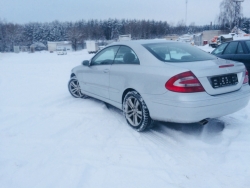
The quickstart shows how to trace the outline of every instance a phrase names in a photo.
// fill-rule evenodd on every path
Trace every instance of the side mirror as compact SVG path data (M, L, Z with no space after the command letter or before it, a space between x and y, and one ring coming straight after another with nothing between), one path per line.
M83 66L89 66L89 61L88 60L84 60L82 63Z

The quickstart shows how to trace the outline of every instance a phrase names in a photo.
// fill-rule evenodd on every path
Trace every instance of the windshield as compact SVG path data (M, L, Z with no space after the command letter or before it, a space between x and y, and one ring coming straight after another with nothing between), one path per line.
M159 43L143 44L144 47L150 52L158 59L165 62L186 62L199 61L212 60L216 59L216 57L210 54L188 44L179 42L167 42L165 43Z

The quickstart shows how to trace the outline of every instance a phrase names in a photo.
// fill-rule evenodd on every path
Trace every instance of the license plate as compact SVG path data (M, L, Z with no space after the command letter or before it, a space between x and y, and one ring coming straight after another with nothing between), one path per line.
M213 88L219 88L227 86L230 86L238 84L238 81L237 74L230 74L226 75L213 77L211 79L211 83Z

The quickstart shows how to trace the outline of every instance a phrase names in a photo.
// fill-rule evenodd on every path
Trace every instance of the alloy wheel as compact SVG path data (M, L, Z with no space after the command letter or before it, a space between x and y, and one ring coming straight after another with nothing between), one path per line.
M72 79L71 81L70 79L69 86L69 90L72 95L77 98L79 98L83 97L83 93L82 95L80 87L78 80L74 79Z
M132 126L136 127L139 126L142 120L142 106L138 99L132 96L128 98L125 103L125 114L126 118Z

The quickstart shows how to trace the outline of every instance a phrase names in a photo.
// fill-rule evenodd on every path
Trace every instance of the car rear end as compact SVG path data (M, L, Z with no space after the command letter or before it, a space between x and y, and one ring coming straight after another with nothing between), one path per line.
M201 121L208 118L216 118L233 113L247 106L250 97L250 88L248 84L248 73L244 67L245 66L238 66L232 69L228 72L224 70L220 71L204 70L203 74L196 70L187 71L174 76L166 82L165 86L167 91L165 94L152 97L147 101L149 102L150 114L153 119L165 121L184 123L189 123Z
M151 118L157 120L184 123L189 123L201 121L208 118L216 118L233 113L247 106L250 98L250 88L248 84L249 75L248 72L243 64L231 61L214 58L212 55L210 60L196 61L195 57L185 61L180 59L177 61L176 59L172 58L166 60L166 73L171 76L168 78L166 77L165 87L166 91L163 95L151 95L144 96L146 102L149 108ZM171 67L179 68L180 72L176 74L171 75ZM178 51L179 55L185 52Z

